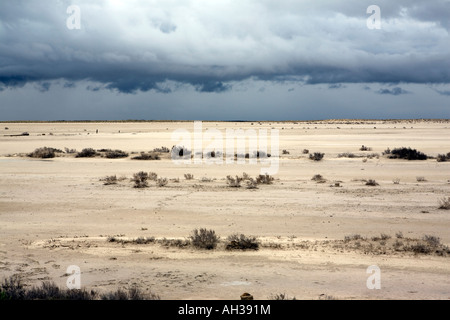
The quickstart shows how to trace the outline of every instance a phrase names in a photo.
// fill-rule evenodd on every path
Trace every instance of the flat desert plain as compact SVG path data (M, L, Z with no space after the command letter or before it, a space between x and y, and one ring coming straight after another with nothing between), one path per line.
M260 184L254 189L228 187L226 177L247 174L254 178L268 165L244 163L215 164L195 163L176 164L164 153L160 160L140 161L131 157L163 146L169 148L177 144L172 135L177 130L194 133L194 122L102 122L2 123L0 139L0 274L3 279L18 274L28 286L39 285L44 281L51 281L64 289L68 278L67 267L79 266L81 287L105 292L136 285L144 291L159 295L161 299L189 300L238 299L246 291L257 300L270 299L282 294L299 299L450 299L450 210L439 209L439 201L450 196L450 161L437 162L436 158L419 161L387 158L383 153L387 148L411 147L432 157L450 152L450 122L446 120L361 121L351 120L330 120L313 122L202 122L202 133L215 128L225 136L226 129L267 129L269 146L272 130L279 132L279 167L271 184ZM75 154L61 153L50 159L29 158L25 155L41 147L81 150L85 148L123 150L130 154L127 158L111 159L104 157L76 158ZM203 250L183 244L193 230L202 228L214 230L221 240L214 250ZM234 233L256 238L259 250L225 250L226 238ZM151 172L168 179L168 185L160 187L150 180L148 188L134 188L131 178L138 171ZM310 160L304 149L325 154L321 161ZM114 175L118 178L117 184L105 185L102 179ZM342 153L354 153L354 158L338 156ZM362 145L369 147L371 151L359 151ZM193 180L184 179L187 173L193 174ZM378 185L365 185L372 178ZM322 180L311 180L320 173ZM15 136L27 131L30 136Z

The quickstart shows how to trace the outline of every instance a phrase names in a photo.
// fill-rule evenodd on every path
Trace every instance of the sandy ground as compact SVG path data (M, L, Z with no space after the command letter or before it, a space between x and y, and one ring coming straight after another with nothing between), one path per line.
M0 129L0 278L19 274L29 286L48 280L64 287L67 279L66 268L71 265L80 266L82 287L102 292L137 284L144 290L156 293L163 299L238 299L242 293L249 292L257 299L266 299L281 292L298 299L318 299L326 296L337 299L450 299L450 255L420 254L384 249L385 244L375 241L373 250L359 250L357 244L348 245L343 241L346 236L358 234L369 239L386 233L394 242L401 231L403 238L422 239L426 234L439 237L443 245L450 245L450 211L438 209L438 200L450 194L450 162L392 160L381 156L385 148L411 147L433 156L450 151L450 121L325 121L286 123L269 122L239 123L203 122L203 130L214 128L225 134L226 129L278 129L280 150L287 149L289 154L280 156L279 170L272 185L261 185L255 190L227 187L225 176L247 173L253 177L260 173L261 164L176 164L169 159L154 161L137 161L132 159L81 158L65 155L51 159L32 159L22 155L44 146L63 149L106 148L135 152L148 151L161 146L170 147L178 142L171 140L174 130L185 129L193 133L193 122L113 123L3 123ZM204 251L192 248L166 247L157 242L143 245L108 242L110 235L124 240L142 237L186 239L194 228L212 228L224 240L234 232L257 237L261 243L259 251L227 251L221 244L216 250ZM129 179L138 171L156 172L158 176L181 180L160 188L153 183L147 189L135 189ZM366 268L373 265L380 267L381 289L368 289ZM351 152L357 154L378 153L380 157L363 162L363 158L338 158L338 153ZM321 162L310 161L302 149L326 153ZM127 178L115 185L105 185L99 180L109 175ZM375 179L380 186L365 186L363 179ZM321 184L310 179L320 173L327 181ZM184 180L184 173L193 173L194 180ZM358 151L362 145L372 147L370 152ZM202 177L212 178L211 182L200 181ZM10 136L27 132L29 136ZM418 182L416 177L424 177L426 181ZM400 184L392 183L398 177Z

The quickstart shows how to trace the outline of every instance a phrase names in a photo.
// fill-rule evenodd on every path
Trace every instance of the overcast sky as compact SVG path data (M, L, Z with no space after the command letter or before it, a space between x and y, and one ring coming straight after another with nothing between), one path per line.
M226 120L298 120L352 118L450 118L450 0L418 1L412 0L387 1L369 0L332 1L270 0L112 0L96 1L74 0L0 0L0 120L113 120L117 119ZM366 11L371 4L380 7L380 20L369 19L376 11ZM67 10L72 4L79 8L79 21L76 11ZM379 22L380 29L373 28Z

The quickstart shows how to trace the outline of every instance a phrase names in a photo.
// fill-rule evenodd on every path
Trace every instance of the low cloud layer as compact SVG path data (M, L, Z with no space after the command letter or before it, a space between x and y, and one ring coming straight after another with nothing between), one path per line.
M44 92L50 90L52 81L64 81L64 88L75 88L82 80L98 84L86 89L94 91L109 89L125 93L153 90L169 94L181 86L189 85L199 92L226 92L232 89L233 83L251 79L273 82L293 81L303 84L327 84L331 90L345 88L345 83L377 83L450 84L450 46L449 27L450 6L448 1L380 1L376 4L381 8L381 30L367 29L367 8L374 1L322 1L318 2L253 0L243 1L158 0L148 1L112 1L17 0L0 2L0 91L6 88L21 87L33 82L37 91ZM66 25L68 17L67 8L73 4L81 9L80 30L69 30ZM401 95L409 92L399 87L378 90L378 94Z

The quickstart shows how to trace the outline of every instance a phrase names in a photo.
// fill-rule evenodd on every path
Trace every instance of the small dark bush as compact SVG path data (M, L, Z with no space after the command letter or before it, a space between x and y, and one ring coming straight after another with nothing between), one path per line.
M255 237L248 237L243 234L234 234L227 237L226 251L227 250L258 250L259 248L259 243Z
M62 151L58 149L52 148L44 147L42 148L38 148L33 151L33 152L28 154L28 157L36 158L40 158L44 159L53 158L55 157L57 152L63 153L62 152Z
M417 160L427 160L427 155L421 152L414 149L402 147L403 148L396 148L391 151L389 157L389 159L398 159Z
M194 175L189 173L185 174L184 175L185 179L188 180L192 180L194 177Z
M375 181L376 180L370 179L366 181L365 185L368 186L376 186L380 185Z
M134 286L130 286L127 290L118 289L117 291L111 292L104 294L101 295L101 300L160 300L159 296L152 293L148 294L143 293L137 286L133 285Z
M363 151L372 151L372 148L362 145L362 147L358 150Z
M273 294L268 297L269 300L296 300L296 297L292 297L292 298L288 296L288 295L284 293L279 293L281 294Z
M282 149L282 154L284 155L288 155L291 153L289 151L284 149L283 151Z
M450 152L446 154L439 154L436 159L437 159L437 162L443 162L450 161Z
M303 149L302 153L305 154L309 154L309 150L307 149Z
M94 156L98 155L96 151L94 149L90 148L84 148L86 149L82 149L82 151L77 153L76 158L81 158L92 157L96 157Z
M202 229L197 229L193 230L191 235L189 237L191 241L193 246L200 249L205 249L210 250L216 248L217 245L219 241L219 237L216 235L214 230L208 230L204 228L200 228Z
M163 187L167 185L168 183L168 179L166 178L158 178L156 182L158 187Z
M117 184L117 182L118 180L116 175L112 176L108 176L100 180L104 182L104 185L112 185Z
M153 149L153 152L166 153L170 153L170 149L166 147L160 147L162 148L157 148Z
M310 154L309 157L309 159L316 161L321 161L323 159L324 155L324 153L316 152L313 153L315 154Z
M149 179L148 173L141 171L142 172L135 173L133 176L132 180L135 184L134 188L144 188L148 187L148 181L147 183L148 177Z

